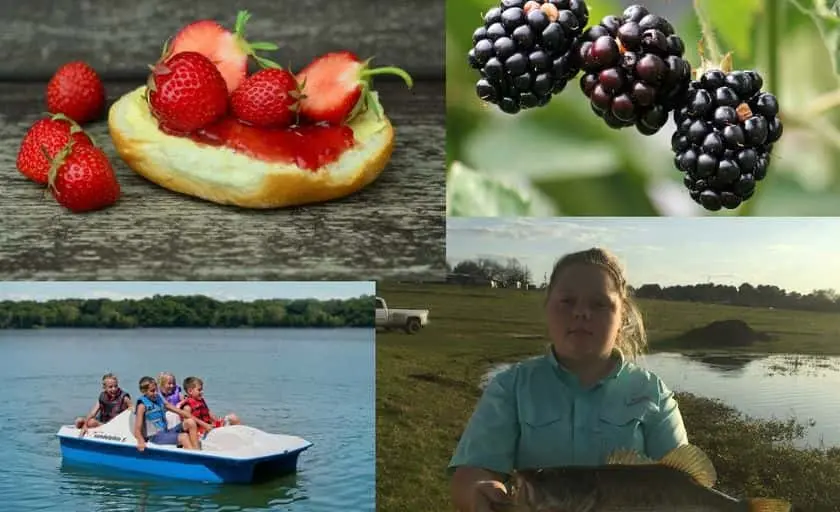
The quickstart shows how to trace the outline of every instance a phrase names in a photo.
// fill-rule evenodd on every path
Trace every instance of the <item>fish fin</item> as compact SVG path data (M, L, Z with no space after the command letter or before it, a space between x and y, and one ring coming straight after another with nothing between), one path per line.
M655 464L655 461L636 451L623 449L621 450L617 450L613 452L608 456L607 463L609 465L636 465Z
M749 512L790 512L791 508L792 508L790 503L786 501L777 499L754 498L746 501L747 503Z
M701 449L693 445L686 444L678 447L667 454L659 461L660 464L686 473L701 485L711 488L715 485L717 477L716 471L711 461Z

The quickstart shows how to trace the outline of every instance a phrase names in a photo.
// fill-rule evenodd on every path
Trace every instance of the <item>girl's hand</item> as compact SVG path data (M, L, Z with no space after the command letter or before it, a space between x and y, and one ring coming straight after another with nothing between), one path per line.
M138 440L137 445L137 450L140 452L144 451L146 447L146 444L144 440Z
M471 512L499 512L509 510L512 504L506 488L502 482L494 480L483 480L475 483L473 489L472 509Z

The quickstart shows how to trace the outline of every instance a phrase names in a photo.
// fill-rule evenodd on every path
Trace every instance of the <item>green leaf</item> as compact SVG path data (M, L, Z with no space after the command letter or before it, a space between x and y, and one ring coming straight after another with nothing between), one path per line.
M510 174L530 178L547 177L554 178L561 177L600 176L608 174L620 166L620 160L614 146L604 139L579 139L571 137L569 132L541 130L537 124L514 120L501 120L495 122L489 121L475 131L466 149L467 162L487 172L497 174Z
M252 50L258 50L271 51L278 50L279 46L273 43L267 42L257 42L248 44Z
M660 215L648 196L643 182L634 175L622 170L605 176L571 179L545 180L534 180L534 186L552 199L557 208L562 209L566 215L575 216L657 216Z
M535 196L534 192L523 186L517 186L472 170L455 161L447 175L447 216L452 217L544 216L552 216L558 213Z
M723 41L722 53L733 52L736 63L742 58L747 60L751 58L752 50L751 40L753 28L755 24L756 16L762 9L762 0L702 0L702 10L707 17L712 27Z
M802 13L810 17L815 25L826 48L831 56L832 65L835 74L840 74L840 18L837 11L837 3L828 4L825 0L813 0L812 5L805 5L806 0L788 0L791 4Z

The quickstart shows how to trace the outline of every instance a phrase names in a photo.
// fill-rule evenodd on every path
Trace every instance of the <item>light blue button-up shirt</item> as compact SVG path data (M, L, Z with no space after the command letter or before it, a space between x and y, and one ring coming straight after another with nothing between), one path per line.
M472 466L506 474L515 469L531 469L548 467L604 464L610 453L618 449L632 449L657 460L676 447L688 442L682 418L672 392L654 374L626 361L617 354L618 363L612 373L593 386L586 388L581 387L576 377L561 365L549 348L546 355L520 362L498 374L485 389L450 461L450 471L458 466Z

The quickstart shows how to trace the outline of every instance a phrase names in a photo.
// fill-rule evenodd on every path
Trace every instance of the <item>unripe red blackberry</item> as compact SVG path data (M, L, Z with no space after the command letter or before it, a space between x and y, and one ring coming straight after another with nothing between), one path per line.
M718 69L707 70L698 80L691 82L685 95L684 105L673 113L677 129L672 138L672 148L675 153L674 166L685 174L684 183L692 198L707 210L734 209L752 196L758 182L765 178L774 144L782 135L783 127L778 115L779 107L774 95L761 91L764 79L755 71L732 71L728 73Z
M484 24L473 32L473 46L468 55L469 64L482 75L476 84L476 94L484 101L498 105L503 112L514 114L524 109L548 105L552 95L562 91L579 70L575 65L571 53L574 44L588 22L588 9L584 0L501 0L499 5L489 10L484 16Z
M575 56L584 73L580 80L581 89L590 100L593 111L612 128L617 129L633 126L643 135L653 135L665 125L671 112L683 97L691 77L691 66L684 58L684 43L667 20L649 12L644 6L634 5L627 8L621 17L607 16L583 33L576 46Z

